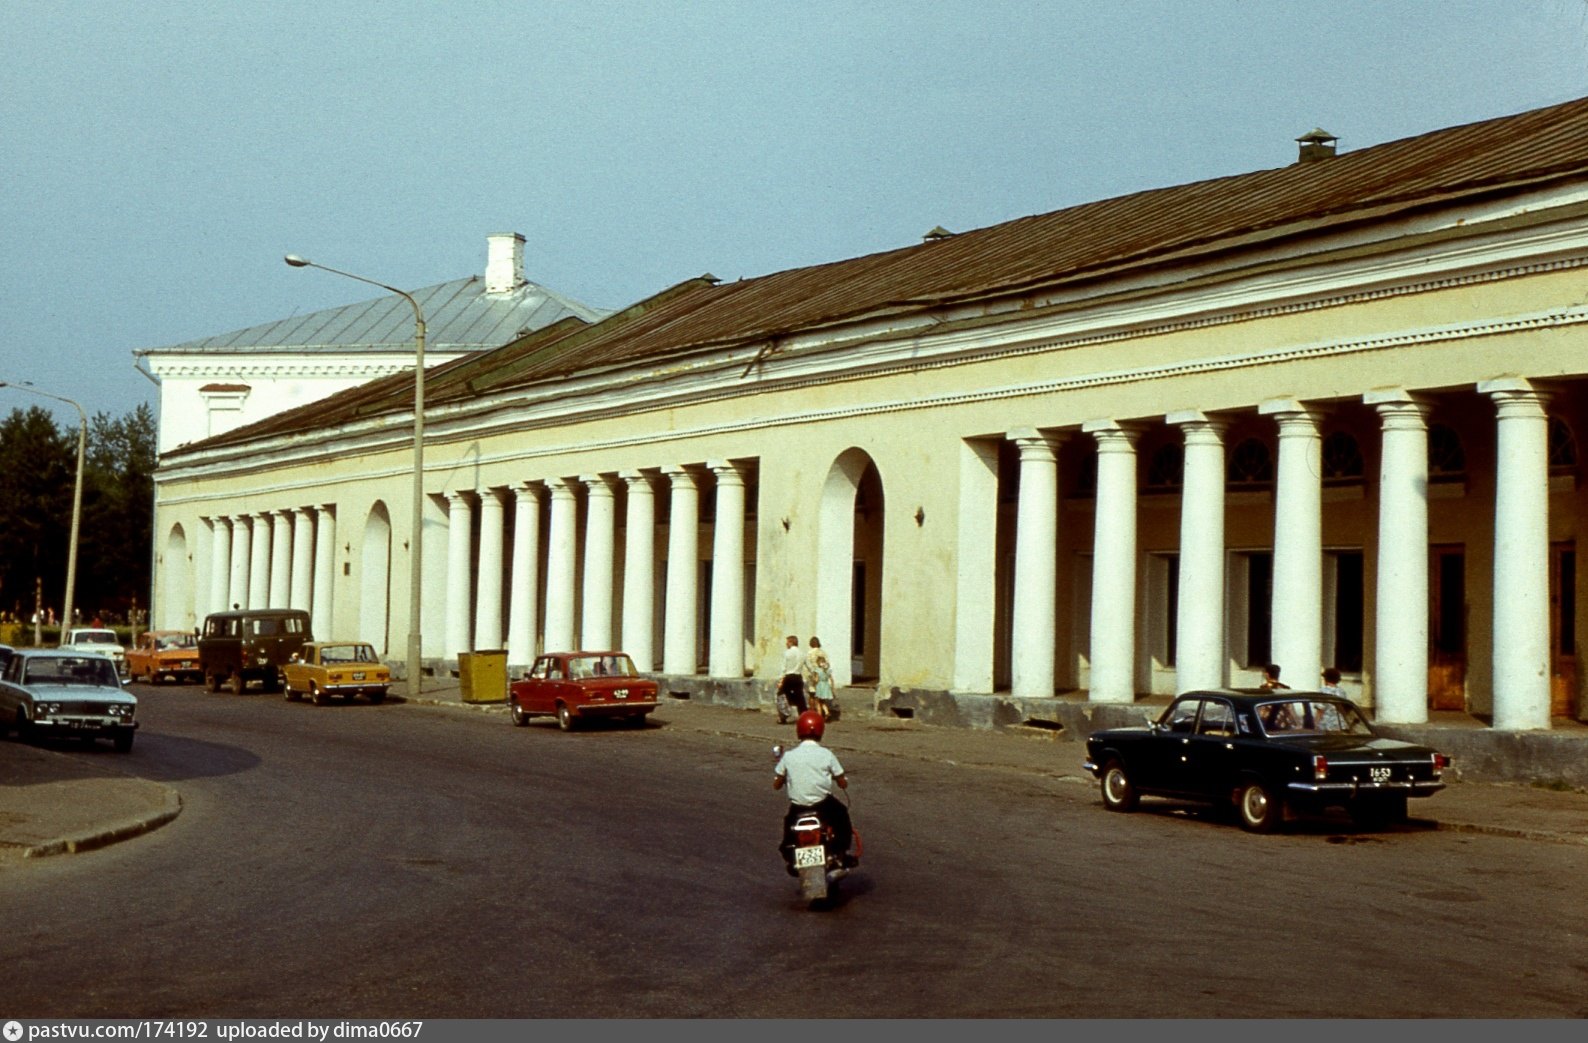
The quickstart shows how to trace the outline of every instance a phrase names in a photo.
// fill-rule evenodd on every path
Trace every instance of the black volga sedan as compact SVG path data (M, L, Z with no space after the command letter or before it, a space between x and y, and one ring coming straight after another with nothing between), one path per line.
M1143 794L1234 806L1243 829L1267 833L1281 826L1287 813L1315 813L1332 806L1344 807L1359 824L1373 826L1406 818L1408 797L1426 797L1443 788L1442 773L1451 760L1430 748L1378 736L1355 704L1346 698L1309 692L1213 690L1179 695L1158 719L1144 727L1104 729L1088 736L1086 766L1100 781L1103 806L1119 813L1135 810Z

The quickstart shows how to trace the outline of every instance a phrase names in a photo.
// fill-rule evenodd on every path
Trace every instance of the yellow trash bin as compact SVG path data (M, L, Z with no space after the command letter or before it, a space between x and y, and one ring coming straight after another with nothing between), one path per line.
M507 650L477 650L472 653L459 653L460 692L462 701L468 703L486 703L505 702L507 698Z

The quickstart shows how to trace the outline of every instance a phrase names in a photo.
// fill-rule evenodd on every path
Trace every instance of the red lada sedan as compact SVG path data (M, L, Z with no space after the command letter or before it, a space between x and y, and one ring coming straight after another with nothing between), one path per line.
M526 678L511 683L508 701L513 725L525 726L533 716L555 716L561 729L568 732L584 719L614 718L638 727L657 706L658 684L639 677L628 654L615 651L552 652L539 657Z

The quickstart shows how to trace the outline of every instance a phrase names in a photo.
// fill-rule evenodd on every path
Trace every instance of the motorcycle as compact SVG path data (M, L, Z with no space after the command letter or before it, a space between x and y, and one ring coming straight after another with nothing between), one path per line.
M853 864L857 864L863 848L860 832L851 825L854 854L846 866L845 852L837 847L834 829L813 810L798 815L790 829L793 846L791 868L799 878L801 898L812 905L827 901L839 880L848 875ZM784 747L776 744L773 748L774 761L782 757Z

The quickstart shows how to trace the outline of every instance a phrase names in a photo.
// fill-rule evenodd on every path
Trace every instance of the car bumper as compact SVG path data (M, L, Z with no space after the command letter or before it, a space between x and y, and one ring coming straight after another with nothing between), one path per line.
M1410 796L1429 796L1445 788L1445 782L1438 780L1405 780L1380 783L1334 782L1313 783L1298 781L1289 782L1288 788L1291 792L1326 799L1356 799L1381 794L1404 794Z
M328 695L341 696L356 695L385 694L389 687L389 683L355 683L351 684L327 684L318 689Z
M596 703L570 707L576 716L593 717L628 716L639 714L647 714L653 711L658 704L654 701L623 701L610 703Z
M30 727L36 734L67 736L97 735L106 736L131 733L137 729L138 721L122 721L108 718L92 717L57 716L32 721Z

